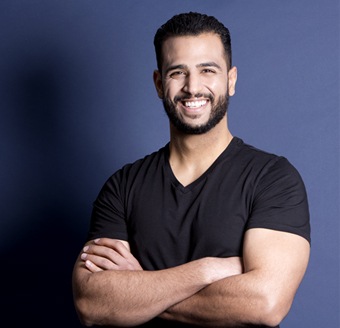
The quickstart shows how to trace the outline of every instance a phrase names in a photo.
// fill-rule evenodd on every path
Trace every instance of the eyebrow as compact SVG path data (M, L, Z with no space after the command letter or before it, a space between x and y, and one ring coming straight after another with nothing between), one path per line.
M165 72L167 75L170 71L174 70L179 69L187 69L188 67L187 65L183 65L179 64L181 65L174 65L167 68Z
M202 63L196 66L197 67L214 67L220 70L222 70L222 69L217 63L213 62L209 62L205 63Z
M208 62L204 63L201 63L195 66L198 68L207 67L214 67L220 70L222 70L222 69L217 63L213 62ZM187 69L188 67L187 65L179 64L180 65L175 65L171 66L166 69L165 73L168 74L168 72L173 71L171 70L182 69Z

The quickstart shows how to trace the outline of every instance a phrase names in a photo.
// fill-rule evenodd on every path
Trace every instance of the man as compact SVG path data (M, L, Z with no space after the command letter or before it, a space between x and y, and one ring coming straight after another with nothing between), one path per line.
M237 70L231 63L230 31L213 17L194 13L175 15L157 31L154 39L158 68L154 73L154 81L158 95L162 100L170 122L170 143L160 150L119 170L106 182L94 204L88 241L76 262L73 275L74 301L81 321L87 325L162 327L201 326L220 327L277 327L290 309L295 293L304 275L308 263L310 248L310 232L307 199L303 183L298 173L285 158L266 153L243 143L241 139L232 136L227 124L228 97L235 94Z

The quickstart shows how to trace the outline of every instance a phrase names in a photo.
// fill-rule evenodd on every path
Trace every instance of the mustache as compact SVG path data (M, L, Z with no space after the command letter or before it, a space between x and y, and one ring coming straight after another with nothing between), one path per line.
M199 93L194 95L194 98L207 98L212 102L214 101L214 97L210 94L207 94ZM192 97L184 96L175 96L174 99L174 103L176 103L188 100L188 99L192 99Z

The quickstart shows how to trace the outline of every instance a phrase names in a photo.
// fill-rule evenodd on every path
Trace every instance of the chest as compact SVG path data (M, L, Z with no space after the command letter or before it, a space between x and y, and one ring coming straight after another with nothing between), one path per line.
M196 259L208 256L226 257L231 256L242 256L242 248L243 238L251 204L251 188L245 189L243 184L232 176L219 175L205 177L185 188L166 178L159 181L151 181L147 184L142 184L130 199L128 218L127 220L131 246L134 253L144 266L149 269L160 269L175 266Z

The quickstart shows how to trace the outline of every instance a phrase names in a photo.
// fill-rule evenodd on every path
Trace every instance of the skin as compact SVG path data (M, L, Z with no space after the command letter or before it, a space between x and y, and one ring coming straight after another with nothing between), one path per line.
M196 94L210 94L216 99L223 97L227 94L232 97L235 93L235 87L237 79L237 67L232 67L228 72L223 45L218 36L214 34L202 34L198 36L176 37L168 39L163 46L163 65L162 72L154 71L154 81L158 95L162 99L167 98L173 101L175 97L182 97L189 101L208 101L205 105L196 109L187 108L180 101L176 106L177 114L185 123L196 127L207 123L211 117L212 105L207 97L195 98ZM170 162L173 172L178 180L185 186L195 180L206 171L215 160L225 149L231 141L232 136L227 126L227 115L212 129L203 135L184 134L180 131L170 122Z
M73 281L75 305L82 323L88 326L95 324L121 327L137 325L147 321L163 313L172 306L183 301L214 282L242 272L242 264L240 258L235 257L226 259L212 258L205 258L169 269L156 271L143 271L137 260L132 255L129 250L128 242L102 238L102 239L88 242L78 258L74 268Z
M275 326L285 317L289 310L308 263L310 247L308 242L298 235L266 229L250 229L244 235L243 258L204 258L172 268L156 271L145 271L131 253L128 242L105 238L88 242L77 259L73 274L74 301L81 321L87 325L131 326L140 324L158 316L167 319L213 327L241 327L251 324ZM158 96L162 99L167 99L173 102L177 117L191 127L204 126L210 119L215 108L210 99L234 95L237 76L236 67L227 70L222 43L217 35L209 33L197 36L174 37L167 40L163 47L164 58L162 72L154 71L154 80ZM232 137L227 125L226 114L219 123L203 134L187 134L170 122L170 165L177 179L185 186L194 181L207 170L228 145ZM203 106L191 107L185 101L191 102L202 101ZM184 101L176 102L176 97L180 97ZM214 97L209 99L208 94Z

